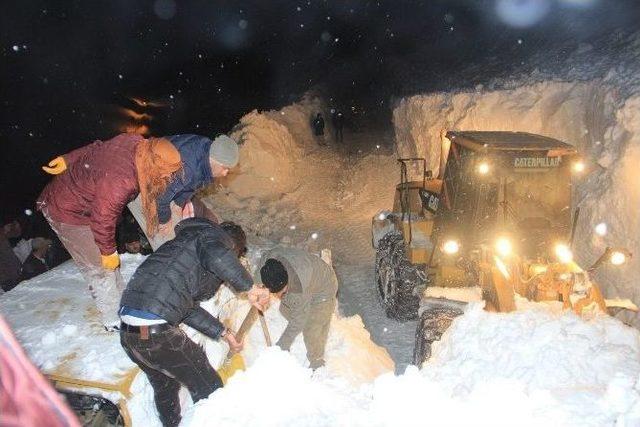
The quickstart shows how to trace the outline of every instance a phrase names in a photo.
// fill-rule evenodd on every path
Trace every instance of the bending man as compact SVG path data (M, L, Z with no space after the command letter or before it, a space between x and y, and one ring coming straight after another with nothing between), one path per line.
M223 384L220 377L210 364L203 349L189 338L178 326L183 322L214 340L223 339L228 343L231 350L238 351L243 347L236 339L234 333L224 327L221 322L200 306L200 302L212 298L224 281L237 292L248 292L250 302L259 309L265 309L263 304L268 303L268 290L254 286L252 278L239 261L239 257L246 251L246 237L241 228L233 223L216 224L204 218L190 218L182 221L175 227L176 237L162 246L142 263L134 274L122 296L120 313L122 321L121 328L121 344L129 356L146 374L154 390L156 407L164 426L177 426L180 421L180 404L178 395L181 384L187 387L194 402L207 397Z
M166 137L179 151L183 164L183 169L181 173L175 175L165 191L157 200L157 205L160 233L154 235L149 241L155 251L162 244L174 237L174 227L181 219L196 216L204 217L215 222L219 222L213 213L200 201L193 199L193 206L191 202L196 191L213 182L215 178L223 177L227 175L230 169L237 165L239 158L239 152L237 142L225 135L219 136L213 141L204 136L189 134ZM142 228L145 228L144 217L141 213L141 202L137 199L129 204L129 208Z
M324 353L331 319L337 303L336 298L338 283L335 273L331 267L318 257L300 249L288 247L276 247L262 255L260 274L262 283L273 293L282 300L280 306L280 311L288 321L288 325L276 344L284 350L289 350L291 345L297 336L302 333L307 352L307 356L311 368L315 369L324 365Z
M135 134L121 134L108 141L97 141L52 160L44 170L56 176L44 189L37 202L39 208L75 262L85 279L105 327L109 329L118 323L117 309L123 282L118 268L120 263L116 247L115 235L117 220L125 206L140 193L144 213L150 234L156 233L158 226L156 199L166 188L172 175L181 169L180 154L169 141L162 139L147 139Z

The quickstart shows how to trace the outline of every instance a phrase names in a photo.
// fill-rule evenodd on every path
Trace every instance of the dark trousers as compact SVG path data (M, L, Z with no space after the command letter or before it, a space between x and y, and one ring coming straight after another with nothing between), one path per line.
M121 331L121 343L126 353L146 374L154 390L155 403L160 419L164 426L177 426L181 419L180 413L179 390L181 385L187 386L194 403L209 396L215 390L223 386L220 376L210 364L203 349L186 336L180 328L174 327L157 334L151 334L146 340L141 338L140 334Z
M335 136L336 142L342 143L343 141L343 131L342 127L336 127L335 130Z

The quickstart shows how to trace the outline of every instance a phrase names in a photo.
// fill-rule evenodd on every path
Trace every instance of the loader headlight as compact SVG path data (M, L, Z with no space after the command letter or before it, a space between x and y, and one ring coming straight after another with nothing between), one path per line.
M482 175L486 175L489 173L490 169L489 163L485 161L483 161L478 164L477 169L478 173Z
M623 247L611 248L613 247L607 247L601 256L589 267L588 272L592 272L607 262L614 266L619 266L624 264L632 257L632 253L627 249Z
M583 173L586 168L585 163L581 160L577 160L572 164L572 168L573 172L578 173Z
M459 252L460 247L459 242L453 239L449 240L445 241L443 245L442 246L442 251L447 254L449 255L453 255Z
M623 252L618 250L614 250L611 254L610 259L611 264L615 266L618 266L623 264L626 263L627 259L627 255Z
M503 257L506 257L512 254L513 250L513 248L511 242L508 238L504 237L499 237L501 238L498 238L495 244L495 248L498 254Z
M555 253L557 257L560 262L565 264L570 263L573 259L573 254L570 248L565 244L560 243L555 246Z
M594 229L595 233L600 236L604 236L607 234L608 228L606 223L602 222L598 224L594 227Z

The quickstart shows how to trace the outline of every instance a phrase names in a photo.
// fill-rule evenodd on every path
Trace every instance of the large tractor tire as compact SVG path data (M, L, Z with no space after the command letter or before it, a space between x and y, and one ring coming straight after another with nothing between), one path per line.
M417 319L420 296L416 290L418 286L421 290L425 284L423 267L410 264L406 256L404 242L400 232L394 231L387 234L379 241L376 256L376 281L381 303L388 317L402 321L413 320Z
M451 324L455 318L463 314L463 305L450 304L444 303L442 304L431 304L427 307L422 309L416 332L413 362L416 366L420 366L431 357L432 351L432 345L435 341L439 341L441 337Z

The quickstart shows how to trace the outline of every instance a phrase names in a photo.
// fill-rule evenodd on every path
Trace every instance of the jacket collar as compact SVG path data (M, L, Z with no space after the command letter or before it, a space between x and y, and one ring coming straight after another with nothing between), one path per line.
M176 236L188 230L199 228L204 228L209 227L213 228L217 225L211 221L205 218L197 217L189 218L180 221L175 227L175 232Z

